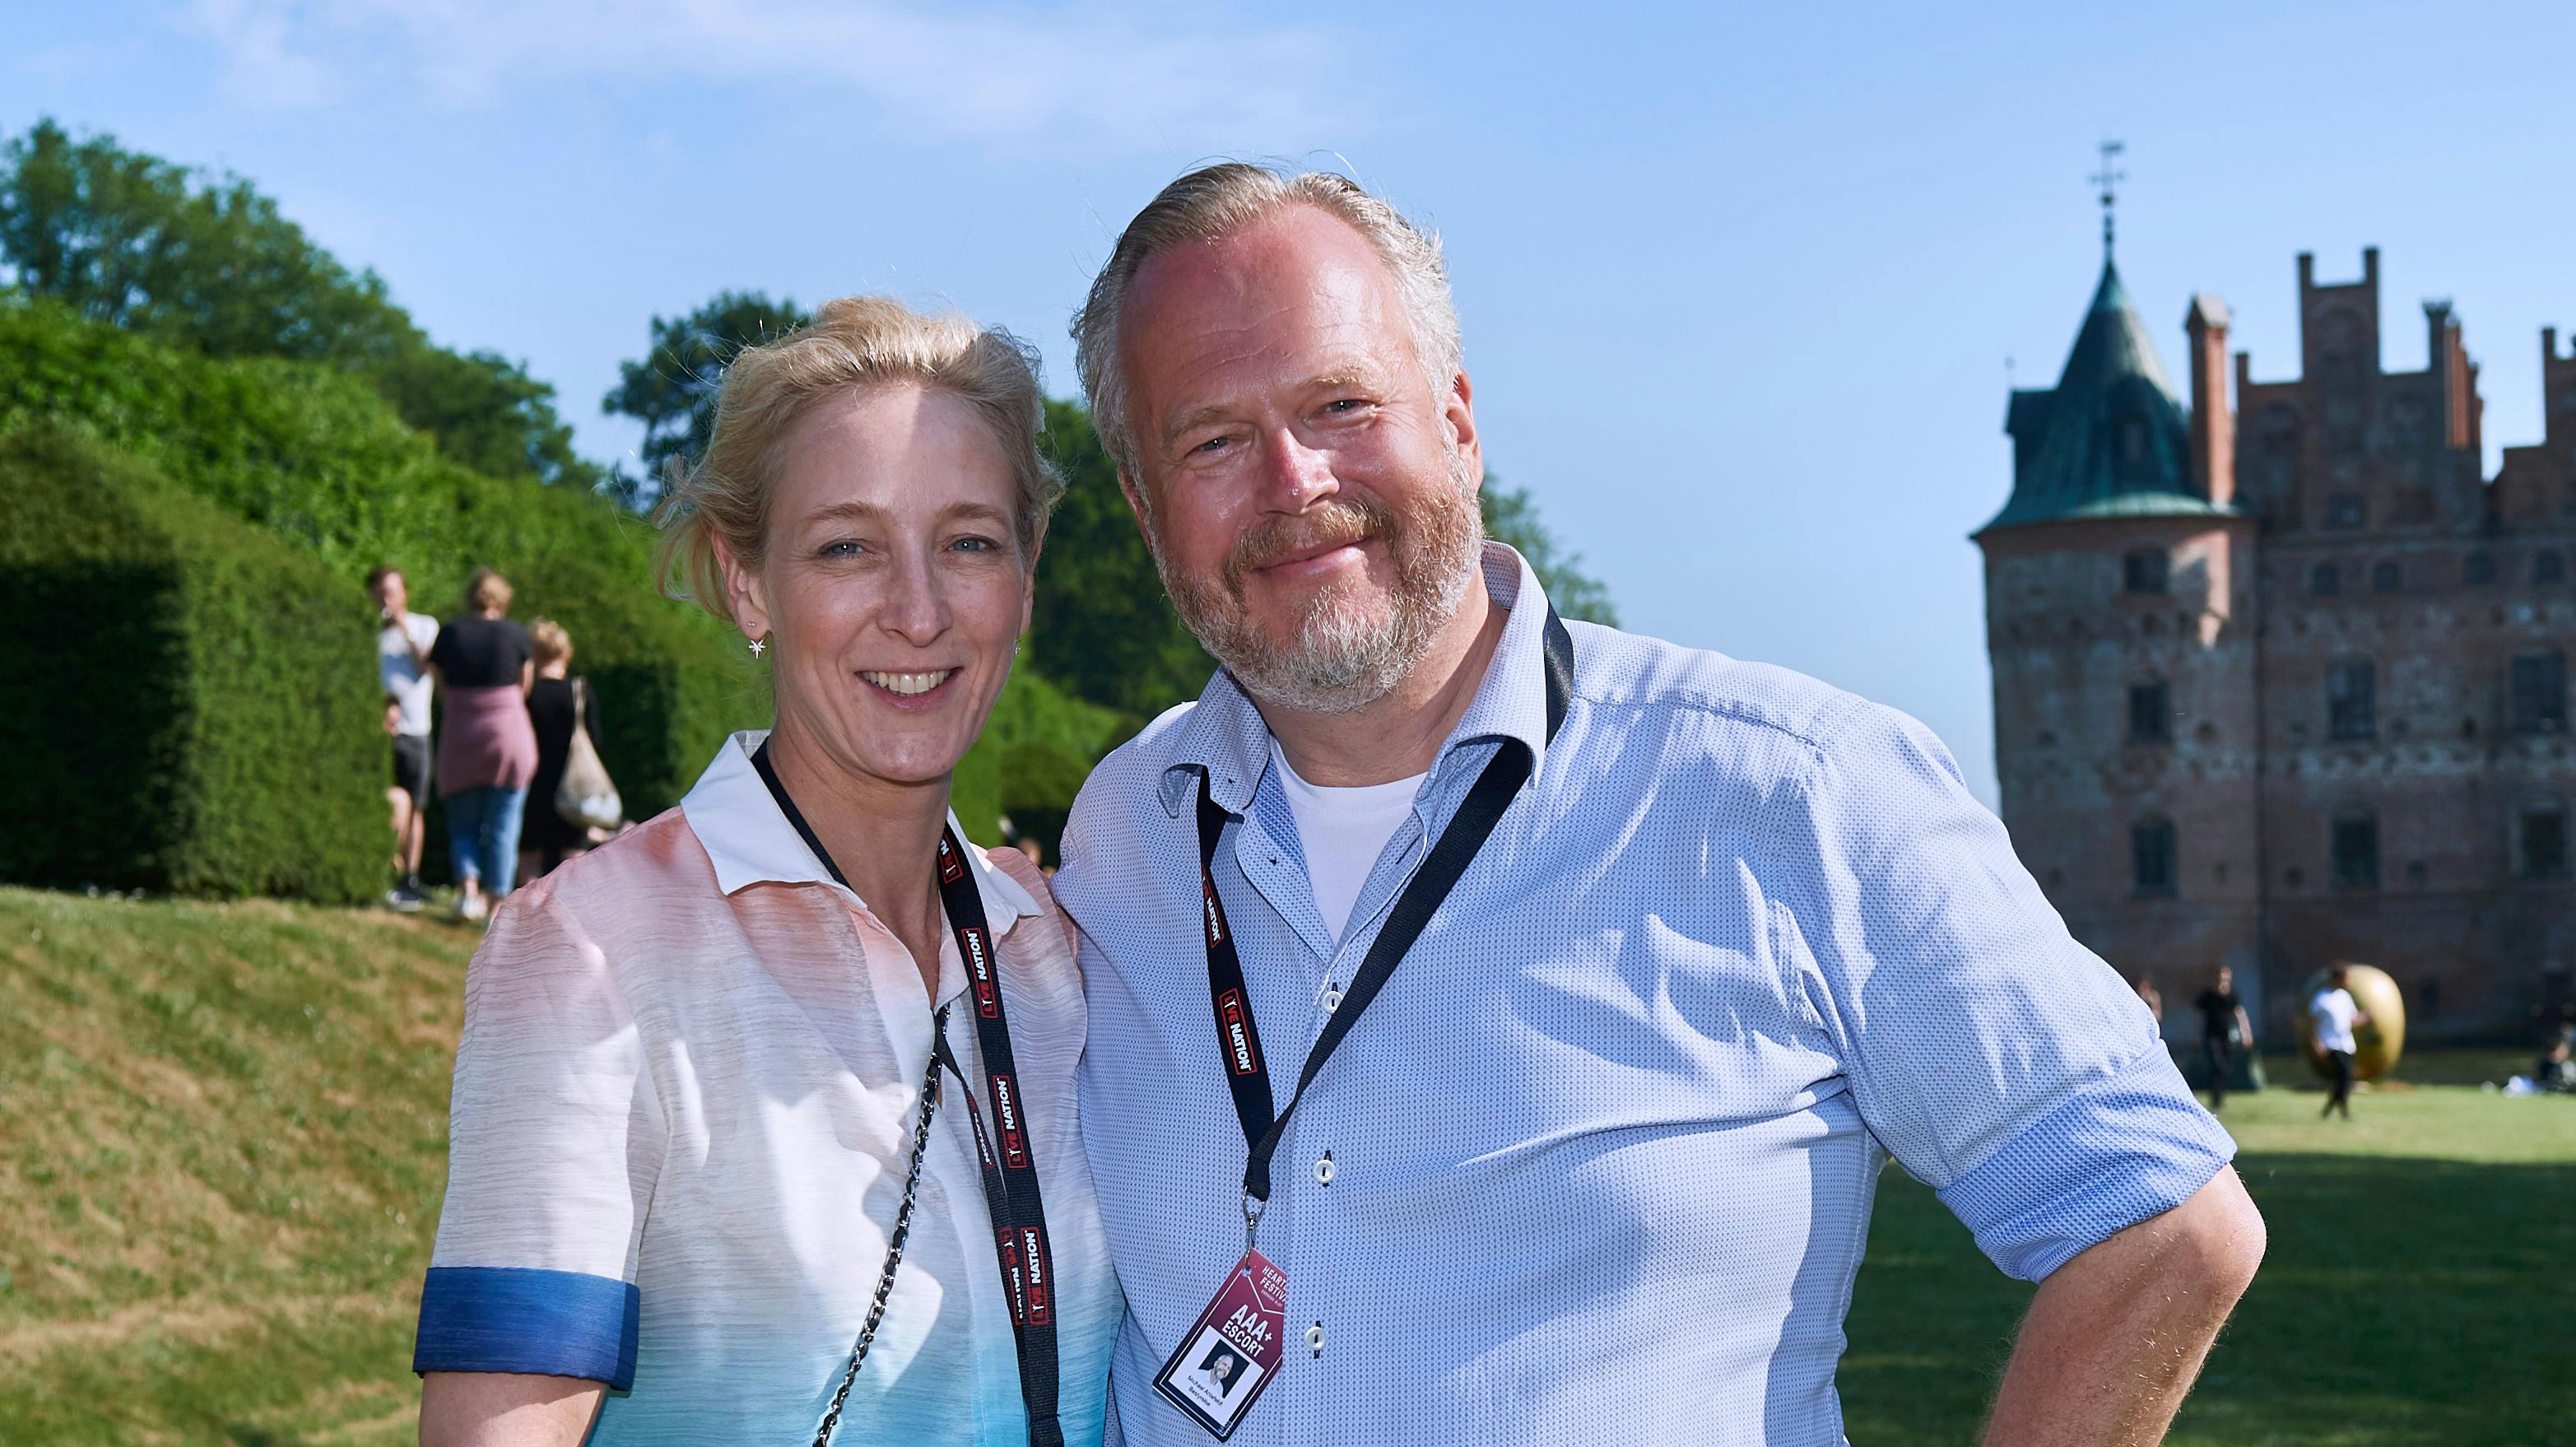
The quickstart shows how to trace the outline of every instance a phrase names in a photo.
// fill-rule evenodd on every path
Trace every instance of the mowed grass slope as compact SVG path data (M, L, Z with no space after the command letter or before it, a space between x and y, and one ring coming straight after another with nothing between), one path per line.
M389 1444L411 1441L417 1387L407 1371L414 1315L443 1178L448 1077L472 935L428 920L277 904L137 903L0 888L0 1441L14 1447L80 1443ZM2527 1447L2576 1442L2576 1374L2565 1324L2576 1244L2576 1100L2514 1100L2448 1085L2365 1094L2351 1126L2314 1121L2319 1094L2285 1089L2231 1101L2225 1118L2245 1148L2240 1164L2271 1225L2272 1253L2171 1439L2188 1447ZM1883 1184L1840 1382L1857 1445L1970 1443L2029 1289L1998 1276L1930 1193L1891 1169ZM2415 1061L2426 1078L2464 1078L2457 1058ZM2511 1062L2466 1061L2468 1080Z
M445 1105L471 934L381 912L253 903L130 902L0 888L0 1440L18 1447L57 1443L395 1443L412 1441L417 1388L407 1369L418 1291L445 1171Z

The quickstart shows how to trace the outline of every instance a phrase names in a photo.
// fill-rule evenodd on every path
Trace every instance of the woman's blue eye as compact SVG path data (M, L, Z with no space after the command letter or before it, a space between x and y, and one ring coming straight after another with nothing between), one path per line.
M821 556L832 557L853 556L860 550L861 545L855 541L843 540L826 544L820 551Z
M980 551L990 551L998 546L993 540L980 537L960 538L954 546L961 548Z

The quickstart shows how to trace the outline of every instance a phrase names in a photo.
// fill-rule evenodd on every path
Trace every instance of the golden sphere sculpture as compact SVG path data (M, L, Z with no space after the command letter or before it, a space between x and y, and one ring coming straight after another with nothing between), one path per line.
M2355 1026L2355 1077L2361 1080L2374 1080L2389 1074L2402 1054L2405 1032L2405 1011L2401 989L2387 973L2368 964L2346 963L2346 988L2369 1022ZM2301 985L2296 1014L2297 1035L2303 1055L2321 1078L2331 1074L2326 1061L2316 1046L2309 1002L2330 985L2330 970L2318 970Z

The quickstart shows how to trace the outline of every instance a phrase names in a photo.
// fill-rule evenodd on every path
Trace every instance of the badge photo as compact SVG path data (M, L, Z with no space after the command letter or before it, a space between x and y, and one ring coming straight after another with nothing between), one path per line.
M1281 1337L1284 1330L1285 1278L1276 1266L1254 1250L1246 1254L1155 1379L1156 1391L1218 1439L1225 1441L1275 1375L1282 1356Z

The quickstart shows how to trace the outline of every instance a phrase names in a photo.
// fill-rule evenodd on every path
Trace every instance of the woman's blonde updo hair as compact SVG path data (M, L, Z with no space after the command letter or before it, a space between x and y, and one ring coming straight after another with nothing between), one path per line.
M708 449L691 467L673 467L657 517L663 529L658 583L667 595L692 599L731 623L733 610L714 547L717 538L742 567L757 567L763 557L778 442L807 410L822 400L877 386L909 385L942 391L966 403L989 428L1010 463L1015 485L1014 526L1022 559L1035 559L1063 483L1036 447L1045 417L1036 352L1007 331L983 327L955 314L926 315L890 298L860 295L827 302L810 325L775 340L743 349L724 370Z

